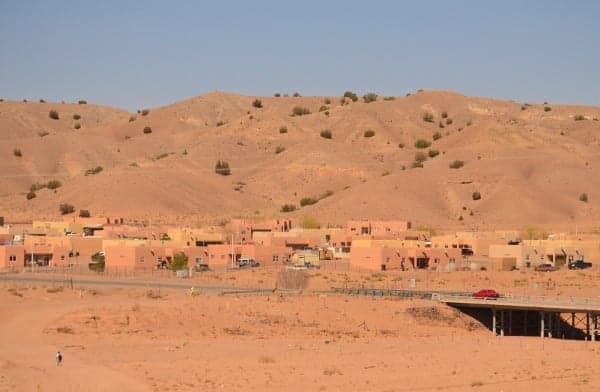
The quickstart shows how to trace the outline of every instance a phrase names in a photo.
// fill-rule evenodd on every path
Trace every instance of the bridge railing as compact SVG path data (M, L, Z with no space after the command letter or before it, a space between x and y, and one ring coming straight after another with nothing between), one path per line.
M462 292L461 294L440 294L436 295L431 299L436 299L443 302L450 301L459 301L470 300L474 302L489 302L493 301L497 303L510 303L527 304L531 305L540 304L552 306L575 306L579 305L600 307L600 298L568 297L554 298L556 297L534 296L518 296L509 294L500 296L499 298L475 298L470 295L465 296Z

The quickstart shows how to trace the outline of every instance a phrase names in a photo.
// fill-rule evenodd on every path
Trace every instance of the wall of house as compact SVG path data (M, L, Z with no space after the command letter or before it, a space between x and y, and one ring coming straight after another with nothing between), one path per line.
M23 268L24 266L25 248L21 245L0 245L0 269L13 269L18 270Z

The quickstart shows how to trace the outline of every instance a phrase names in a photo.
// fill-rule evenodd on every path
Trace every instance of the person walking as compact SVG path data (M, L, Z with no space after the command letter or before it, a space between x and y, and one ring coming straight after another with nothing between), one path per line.
M57 366L60 366L62 362L63 357L60 351L57 351L56 356L56 360Z

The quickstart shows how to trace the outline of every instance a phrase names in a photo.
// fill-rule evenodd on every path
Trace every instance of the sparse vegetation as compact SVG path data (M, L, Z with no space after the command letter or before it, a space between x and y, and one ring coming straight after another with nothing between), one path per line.
M81 128L81 124L78 122L74 124L74 129L75 129L77 130Z
M59 114L58 111L54 110L50 110L49 113L49 118L56 120L60 119L59 118Z
M89 210L85 210L81 209L79 213L79 217L85 218L89 218L91 216Z
M296 91L293 95L293 97L301 97L301 94L297 92Z
M454 169L458 169L464 166L464 161L459 160L455 160L449 164L449 168Z
M227 176L231 174L231 172L230 167L228 162L220 160L219 159L215 165L215 173L216 173L223 176Z
M403 149L405 146L405 144L403 143L399 143L398 146L399 148Z
M296 210L297 208L295 205L291 204L285 204L281 207L280 211L284 213L292 212Z
M174 271L186 269L188 266L188 256L183 253L179 253L175 254L172 261L171 260L170 269Z
M38 136L40 137L44 137L50 134L48 133L50 132L44 131L40 131L39 133L38 131Z
M82 117L78 114L73 114L72 118L75 120L80 120L81 118Z
M22 153L21 149L17 148L16 148L14 149L13 150L13 155L20 158L21 156L22 158Z
M433 114L429 112L425 112L422 116L423 121L427 122L432 123L434 122L434 118Z
M481 195L480 192L476 191L472 193L472 198L474 201L479 200L481 199Z
M386 101L392 101L396 99L394 96L386 96L388 97L384 97L383 100Z
M226 122L222 120L221 120L217 122L216 125L218 127L222 126L226 124Z
M287 127L285 126L281 126L279 129L279 133L282 134L287 133L288 131Z
M149 109L145 109L141 110L140 114L143 116L147 116L149 113L150 112Z
M151 134L152 132L152 128L148 126L145 126L143 129L143 133L146 134Z
M286 149L286 148L280 145L281 146L277 146L275 150L275 154L279 154L285 151Z
M442 134L439 132L435 132L432 137L434 141L436 141L440 139L441 137L442 139Z
M317 199L310 197L305 197L300 200L300 206L302 207L312 205L317 203L318 201Z
M82 105L87 104L87 101L85 100L80 100L79 99L78 104Z
M414 146L419 149L422 149L427 148L431 146L431 142L427 140L423 139L419 139L415 142Z
M580 121L585 120L585 117L583 115L579 114L578 114L574 116L574 121Z
M320 131L320 135L322 138L331 139L332 139L332 134L331 130L327 129Z
M72 205L67 203L63 203L59 205L59 210L62 215L66 215L74 212L75 211L75 207Z
M439 155L439 151L437 150L429 150L428 155L431 158L433 158Z
M446 121L446 125L451 125L453 123L453 119L451 118L447 118Z
M579 200L586 203L588 202L588 197L587 193L581 193L579 197Z
M280 93L276 93L275 92L274 97L281 97L281 94Z
M444 118L448 118L448 114L447 111L443 111L441 114L441 118L446 119Z
M363 136L366 138L369 138L374 136L375 134L376 133L372 130L370 129L365 131Z
M552 108L548 106L544 106L544 111L547 112L551 111L552 109Z
M99 173L104 170L103 169L101 166L97 166L97 167L90 169L86 170L85 172L85 176L98 174Z
M27 200L30 200L36 197L37 196L35 192L31 191L29 192L28 192L26 196Z
M358 99L358 95L353 92L349 91L345 91L343 95L344 98L348 98L354 102L356 102Z
M262 101L258 99L255 99L252 104L253 107L258 108L262 108L263 106Z
M163 159L169 156L169 153L165 153L157 154L151 159L155 161Z
M302 219L301 223L301 227L305 229L318 229L321 227L320 224L317 219L311 216L304 216Z
M309 278L307 271L300 270L286 269L282 269L277 276L277 287L279 288L291 290L297 290L304 289L308 286Z
M299 106L295 106L292 111L292 115L295 116L299 116L306 115L310 114L310 110L308 108Z
M129 122L131 122L135 121L137 117L135 115L131 115L129 118Z
M47 188L51 190L57 189L58 188L62 186L62 184L60 181L56 180L50 180L52 181L48 181L48 182L46 185Z
M378 95L374 93L368 93L363 96L363 99L365 103L369 103L377 101Z
M329 110L329 107L324 105L323 105L319 108L319 112L324 112L328 110Z
M415 154L414 161L417 162L422 163L426 161L427 159L426 155L422 152L418 152Z
M325 97L324 102L326 105L330 105L331 104L331 100L330 98L326 98Z

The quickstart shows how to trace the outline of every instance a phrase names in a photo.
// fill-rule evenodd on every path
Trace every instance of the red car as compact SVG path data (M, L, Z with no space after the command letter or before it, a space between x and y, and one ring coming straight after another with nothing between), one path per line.
M500 297L500 294L494 290L490 289L482 289L472 294L472 297L476 299L496 299Z

